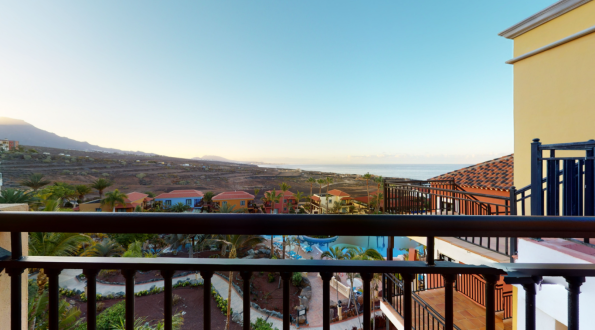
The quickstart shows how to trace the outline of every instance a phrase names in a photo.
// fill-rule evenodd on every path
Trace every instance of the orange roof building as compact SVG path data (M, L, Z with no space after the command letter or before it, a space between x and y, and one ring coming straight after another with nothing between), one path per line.
M246 209L250 212L254 211L255 207L254 200L255 196L251 194L244 191L234 191L232 192L223 192L213 197L213 201L217 203L220 207L225 205L232 207L236 210Z

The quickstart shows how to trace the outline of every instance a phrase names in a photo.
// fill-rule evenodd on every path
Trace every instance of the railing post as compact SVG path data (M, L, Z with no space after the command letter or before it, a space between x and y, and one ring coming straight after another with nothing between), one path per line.
M136 271L127 269L121 271L126 280L125 285L125 294L126 292L125 301L125 315L126 325L125 323L126 330L134 330L135 314L135 294L134 290L135 286L135 279Z
M543 179L542 170L541 150L540 148L541 144L536 137L531 144L531 196L532 194L531 203L531 215L543 215L543 208L541 196L542 196L542 177Z
M25 269L21 268L10 268L5 270L11 279L11 330L22 330L22 275ZM11 232L11 260L22 260L22 245L21 232Z
M243 280L243 330L251 330L251 324L250 315L251 311L250 300L250 280L253 272L247 271L241 271L240 274Z
M591 158L595 157L595 149L593 148L586 151L586 157L592 159L585 159L585 179L584 208L584 212L585 216L591 216L595 215L595 161ZM590 243L588 238L584 238L584 243ZM591 142L595 142L595 140L588 140Z
M413 324L412 319L413 315L412 314L412 288L411 288L413 276L414 275L410 274L402 273L401 276L403 280L403 308L404 328L408 330L411 329Z
M164 279L164 330L172 330L173 306L173 296L172 279L174 272L173 270L161 270L161 274Z
M526 283L522 285L525 291L525 330L536 330L536 307L535 303L536 297L536 283L532 282L530 283Z
M84 269L83 272L85 276L87 284L87 330L96 330L96 318L97 314L96 301L96 277L98 273L98 270L92 269Z
M454 295L453 291L453 287L456 276L456 274L443 274L445 290L445 316L444 314L445 320L445 325L444 330L454 330L454 316L453 299Z
M575 276L565 276L566 280L568 284L568 330L579 330L579 301L580 287L585 281L585 277Z
M48 330L59 330L59 274L61 273L61 269L44 269L44 270L48 277L49 281L49 296L48 303L49 319Z
M290 330L290 310L289 306L290 302L290 283L292 272L281 272L281 276L283 280L283 330ZM329 295L330 297L330 292ZM329 304L330 306L330 301Z
M495 330L495 286L500 276L494 275L484 275L485 281L485 298L486 320L486 330Z
M329 272L321 272L320 274L323 281L323 307L322 305L323 311L323 330L330 330L330 281L332 277L333 273ZM357 303L355 307L357 310Z
M387 260L393 260L394 239L394 236L388 236L388 240L387 255Z
M515 186L511 186L509 193L510 205L510 210L509 214L512 215L517 215L517 207L516 194L517 194Z
M363 315L363 330L370 330L371 326L371 319L370 288L370 284L373 274L364 272L360 274L363 281L363 310L364 308Z
M434 246L435 241L435 237L433 236L428 236L427 238L426 251L426 262L428 266L435 266L435 244ZM411 261L411 257L410 255L410 259Z
M211 284L212 280L213 272L208 270L201 270L200 273L203 280L204 285L203 308L203 317L204 321L203 326L203 330L211 330L211 289L212 291Z

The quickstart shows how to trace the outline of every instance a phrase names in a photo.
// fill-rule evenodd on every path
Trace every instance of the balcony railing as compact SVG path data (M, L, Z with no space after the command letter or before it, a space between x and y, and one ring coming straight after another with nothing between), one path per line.
M586 276L595 276L595 264L496 264L491 267L458 264L447 262L434 262L433 236L492 237L572 237L595 236L595 217L465 216L359 215L323 215L215 214L115 213L4 212L0 216L0 232L11 232L11 257L0 262L0 269L6 269L10 277L11 330L22 330L22 272L29 268L44 268L49 278L49 330L58 330L58 316L59 298L58 275L62 269L83 269L87 277L88 329L95 329L96 315L96 273L102 269L121 269L126 278L126 328L132 330L134 326L134 273L139 270L160 270L165 280L164 312L165 330L172 330L172 273L177 270L200 271L205 281L205 287L209 287L213 271L239 271L244 279L244 329L250 329L249 279L253 271L280 272L283 279L283 330L290 330L289 285L291 272L319 272L323 280L323 330L330 330L330 281L334 272L360 273L363 281L363 329L370 330L370 282L374 273L398 274L403 280L403 291L401 297L404 329L412 329L414 304L411 283L415 274L433 274L444 278L445 300L444 329L453 329L453 284L458 274L480 274L485 280L486 329L495 330L496 294L496 281L504 274L508 283L522 284L526 291L526 329L535 329L535 284L544 276L563 276L569 284L568 305L568 329L578 329L580 287ZM428 236L428 250L426 261L299 260L250 259L186 258L112 258L90 257L23 257L21 232L41 232L161 233L168 232L195 234L308 235L383 236ZM205 295L204 330L211 328L209 295Z
M517 196L513 186L508 196L492 195L468 192L459 186L452 180L406 181L385 180L384 187L385 195L384 204L386 212L392 214L433 215L516 215L516 204L509 202ZM473 244L510 257L516 255L517 237L479 237L457 236L455 237Z

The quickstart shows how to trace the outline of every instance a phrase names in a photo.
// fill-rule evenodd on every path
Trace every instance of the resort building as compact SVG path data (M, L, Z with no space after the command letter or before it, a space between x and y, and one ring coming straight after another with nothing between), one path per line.
M115 206L116 212L133 212L139 205L142 209L146 209L153 200L146 194L137 192L133 192L126 195L129 196L125 199L126 203L125 205L118 203L117 202ZM102 205L100 199L99 199L79 204L77 211L84 212L113 212L113 206L107 203Z
M293 208L297 211L297 202L294 195L291 191L275 191L277 194L281 194L281 199L271 207L272 202L264 202L263 207L264 205L265 213L269 213L278 214L289 213L290 209ZM268 191L265 193L272 193L273 191Z
M314 194L311 199L311 201L313 208L313 213L317 214L328 213L346 213L350 212L350 207L354 205L354 199L348 194L342 191L334 189L324 193ZM351 211L355 211L352 207Z
M529 185L535 188L542 186L541 176L545 182L543 199L529 197L525 194L517 207L520 214L522 208L526 214L539 215L594 215L590 174L592 163L588 158L593 156L595 134L591 125L595 120L593 84L595 49L595 0L563 0L505 30L499 35L514 41L514 56L505 63L514 65L514 150L515 156L514 181L517 191ZM594 264L595 246L588 239L541 239L519 238L517 262L535 263ZM536 299L537 328L547 330L572 328L566 298L573 286L570 282L545 279L543 283L552 283L541 286ZM595 315L589 312L595 307L595 281L587 276L580 287L580 329L592 328L595 323ZM517 329L524 329L527 313L525 306L526 292L522 285L516 285L514 291ZM587 141L568 145L559 144Z
M19 141L9 140L5 138L6 139L0 140L0 151L9 151L14 150L19 147Z
M234 191L232 192L223 192L213 197L213 202L217 203L219 207L226 206L233 207L235 211L245 209L251 213L255 211L256 207L254 200L255 196L246 192L242 191Z
M194 190L174 190L168 193L163 193L155 197L155 203L159 203L163 208L167 208L171 206L176 204L181 203L188 206L192 209L200 209L202 206L202 200L204 195L202 191Z

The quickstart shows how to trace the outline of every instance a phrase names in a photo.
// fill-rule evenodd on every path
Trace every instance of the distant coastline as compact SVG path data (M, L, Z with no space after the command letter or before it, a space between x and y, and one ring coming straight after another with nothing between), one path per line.
M469 166L471 164L378 164L336 165L303 165L298 164L270 165L257 165L263 168L288 169L300 169L304 171L310 171L331 173L344 174L355 174L362 175L368 172L375 175L380 175L384 177L405 178L409 179L424 180L459 169Z

